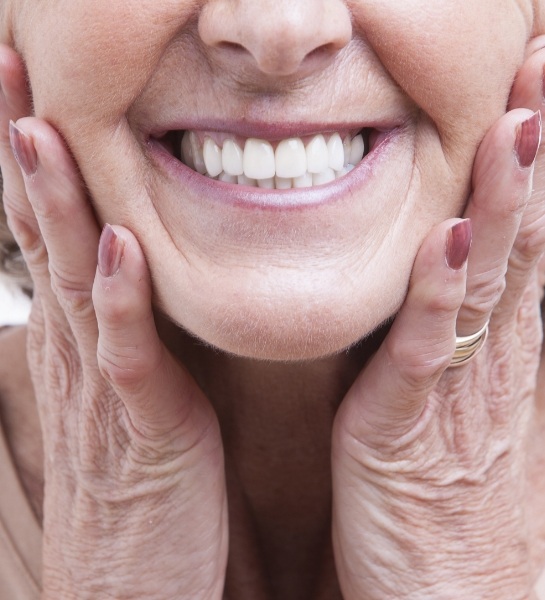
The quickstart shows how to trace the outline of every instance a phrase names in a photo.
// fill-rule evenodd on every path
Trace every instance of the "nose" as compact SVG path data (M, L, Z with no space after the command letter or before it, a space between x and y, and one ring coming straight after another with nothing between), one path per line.
M250 66L269 76L306 76L327 66L352 38L351 16L344 0L210 0L203 7L199 17L198 29L201 39L208 48L214 50L213 55L222 62L227 62L235 54L245 67ZM234 66L231 61L227 68Z

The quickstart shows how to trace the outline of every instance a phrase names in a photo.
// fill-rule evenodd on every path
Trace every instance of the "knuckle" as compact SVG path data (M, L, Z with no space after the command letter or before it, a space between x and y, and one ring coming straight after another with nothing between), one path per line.
M463 306L464 310L468 316L478 318L491 313L504 293L506 286L505 274L503 272L500 276L496 276L490 279L479 282L472 282L471 287L466 295Z
M427 311L433 314L437 319L437 317L443 320L453 315L453 313L457 312L463 300L464 295L464 291L462 288L459 293L453 293L449 291L435 295L427 301L426 306Z
M545 222L540 222L537 225L523 231L517 240L514 247L512 255L515 256L521 266L525 263L531 263L542 254L545 248Z
M65 336L59 335L57 340L50 339L46 356L48 388L55 390L55 396L66 399L70 398L75 382L79 380L81 369L81 364L77 349L71 339Z
M411 389L418 390L426 388L443 373L450 363L453 349L451 341L439 341L435 343L425 342L405 342L387 340L386 348L389 359L396 367L402 378Z
M75 317L88 318L93 311L91 294L90 290L82 288L81 282L75 277L71 277L68 273L63 273L59 270L50 262L49 265L49 270L51 278L51 287L60 305L67 314Z
M139 348L134 348L112 349L99 344L97 355L99 369L103 377L116 388L121 388L135 393L140 390L149 374L150 368L148 364L139 356Z
M114 323L118 326L134 315L136 306L137 299L134 297L131 298L129 294L119 293L109 294L105 298L100 295L94 296L101 321L109 323Z

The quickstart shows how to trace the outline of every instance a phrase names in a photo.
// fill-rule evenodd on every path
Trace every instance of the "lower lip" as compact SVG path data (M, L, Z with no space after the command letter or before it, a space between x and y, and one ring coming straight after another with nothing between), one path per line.
M198 196L240 208L282 210L308 208L337 201L356 189L361 192L373 184L373 180L379 165L386 160L397 139L401 137L402 130L398 127L380 134L371 152L348 174L327 184L314 187L284 190L266 189L226 183L206 177L189 168L168 152L160 142L152 138L147 143L152 158L166 171L169 176L180 182L184 187Z

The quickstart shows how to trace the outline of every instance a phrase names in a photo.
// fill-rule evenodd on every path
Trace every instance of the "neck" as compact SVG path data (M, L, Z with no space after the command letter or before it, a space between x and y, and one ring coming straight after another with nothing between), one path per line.
M337 408L371 352L376 348L376 341L333 356L312 361L286 363L261 361L227 355L203 345L178 332L173 337L170 329L168 343L190 370L216 410L224 439L231 525L231 571L246 567L240 578L248 578L248 568L255 573L261 573L259 585L268 589L254 589L250 597L290 597L290 591L300 598L302 589L328 589L329 598L335 598L329 582L321 583L316 580L318 572L328 572L334 576L330 539L331 486L330 463L331 431ZM316 548L324 548L324 556L317 555Z

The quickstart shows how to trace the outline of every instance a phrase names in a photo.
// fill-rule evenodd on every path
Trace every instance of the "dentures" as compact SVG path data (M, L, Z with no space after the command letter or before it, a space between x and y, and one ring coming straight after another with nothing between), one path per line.
M272 142L262 139L253 138L243 139L228 135L203 132L185 131L176 144L179 148L179 159L190 168L204 175L227 183L273 189L305 188L325 184L345 175L359 163L369 151L368 133L364 130L354 135L337 133L327 134L319 134L305 138L295 137Z

